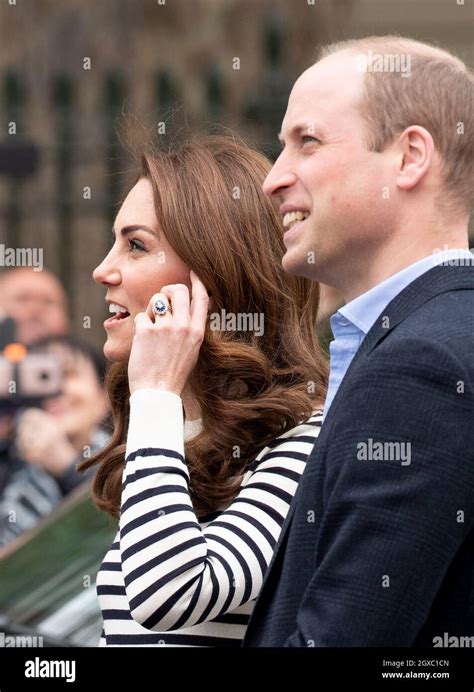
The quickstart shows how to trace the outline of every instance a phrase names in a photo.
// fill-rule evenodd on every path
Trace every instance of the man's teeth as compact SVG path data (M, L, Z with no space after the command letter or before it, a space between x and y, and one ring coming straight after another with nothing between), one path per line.
M284 227L289 227L298 222L302 221L308 217L308 212L296 211L286 213L283 219L283 223Z
M119 313L127 313L128 311L127 309L117 304L110 303L109 308L109 312L114 314Z

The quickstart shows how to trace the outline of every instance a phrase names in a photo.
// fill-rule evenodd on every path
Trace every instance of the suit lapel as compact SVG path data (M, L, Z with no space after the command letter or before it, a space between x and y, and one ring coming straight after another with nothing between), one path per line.
M437 266L427 272L411 283L397 296L390 302L377 319L362 343L360 348L355 357L354 361L363 355L368 353L402 321L424 304L433 298L443 293L457 290L474 289L474 259L473 264L463 267L451 267L444 265Z
M411 283L394 298L387 306L371 328L353 359L332 403L322 427L314 448L307 461L307 467L311 463L316 463L319 448L323 446L324 439L329 433L338 402L344 399L344 390L350 386L351 375L359 359L368 353L401 322L426 302L436 296L449 291L458 290L474 289L474 263L465 267L436 266ZM303 484L304 472L282 527L279 539L263 584L264 585L283 542L297 504L297 498Z

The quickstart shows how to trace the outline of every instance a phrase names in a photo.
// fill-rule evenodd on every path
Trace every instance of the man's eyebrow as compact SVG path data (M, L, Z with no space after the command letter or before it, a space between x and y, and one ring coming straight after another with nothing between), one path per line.
M320 128L316 128L315 123L306 123L302 124L297 124L291 128L288 132L288 137L290 138L299 135L303 133L309 134L320 137L322 134ZM281 132L278 135L278 139L283 146L285 142Z
M120 234L123 238L130 234L138 230L142 230L152 235L156 238L158 238L158 232L154 230L147 226L138 224L139 225L130 225L126 226L121 229ZM112 236L115 237L116 233L115 228L112 228Z

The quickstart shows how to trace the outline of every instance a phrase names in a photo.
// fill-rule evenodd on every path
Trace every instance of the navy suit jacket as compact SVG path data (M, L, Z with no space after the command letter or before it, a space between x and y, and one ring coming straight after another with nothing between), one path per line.
M385 309L363 341L344 378L330 408L295 495L244 639L243 646L358 647L433 646L448 637L474 636L474 266L443 266L435 267L407 286ZM373 453L375 443L384 443L382 459Z

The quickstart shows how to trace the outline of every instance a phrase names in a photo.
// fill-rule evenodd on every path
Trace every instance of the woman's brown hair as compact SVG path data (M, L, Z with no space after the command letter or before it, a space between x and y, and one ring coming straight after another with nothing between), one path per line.
M185 444L186 462L190 472L190 492L195 511L201 517L226 507L237 494L243 473L261 449L277 437L309 417L314 409L323 403L327 384L327 362L319 346L315 331L319 292L317 283L284 273L281 263L285 251L282 221L275 202L264 195L260 187L272 165L265 157L230 135L210 135L185 141L170 151L145 151L141 153L139 179L146 177L153 187L155 211L161 229L176 253L201 278L211 297L211 312L198 362L190 378L190 385L202 412L203 431ZM100 464L93 481L93 499L97 506L115 517L120 515L121 483L129 415L129 392L126 362L110 365L106 380L114 426L113 435L108 445L94 457L81 463L78 469L82 471L94 464ZM263 332L214 329L222 310L228 316L263 315Z

